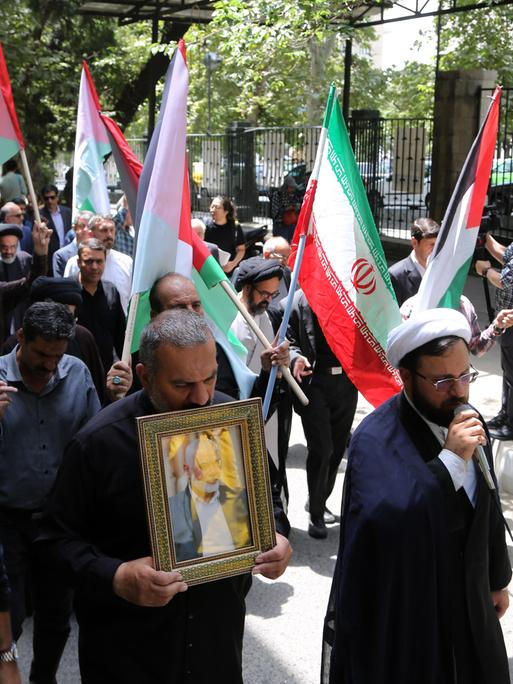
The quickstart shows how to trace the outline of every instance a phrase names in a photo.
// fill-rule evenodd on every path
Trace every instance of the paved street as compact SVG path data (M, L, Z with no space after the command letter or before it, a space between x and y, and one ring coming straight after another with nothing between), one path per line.
M288 473L291 496L289 515L292 526L291 542L294 549L292 563L284 576L274 583L257 577L249 596L244 655L245 684L315 684L319 679L322 624L329 593L337 549L339 525L331 526L327 541L312 540L307 534L308 519L304 507L307 494L305 468L306 451L300 421L295 418L289 454ZM482 373L471 389L471 399L482 411L486 419L495 414L500 404L501 386L498 348L494 349L481 359L474 359L474 365ZM74 684L80 681L76 659L76 629L68 644L58 680L63 684ZM466 289L467 294L475 304L482 326L486 320L481 280L471 278ZM512 606L502 622L507 646L511 673L513 673L513 583L510 588ZM30 623L20 642L24 681L28 681L28 670L30 655ZM334 512L340 509L344 462L329 506ZM509 525L513 527L513 492L502 497ZM368 413L369 405L360 399L355 424ZM509 541L510 556L513 561L513 544ZM221 681L215 673L213 669L213 681Z

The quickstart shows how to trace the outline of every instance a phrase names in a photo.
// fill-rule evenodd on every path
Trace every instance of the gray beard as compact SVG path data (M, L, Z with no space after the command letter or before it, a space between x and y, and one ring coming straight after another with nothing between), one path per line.
M17 255L16 254L11 257L7 257L1 256L1 261L6 264L12 264L15 260Z

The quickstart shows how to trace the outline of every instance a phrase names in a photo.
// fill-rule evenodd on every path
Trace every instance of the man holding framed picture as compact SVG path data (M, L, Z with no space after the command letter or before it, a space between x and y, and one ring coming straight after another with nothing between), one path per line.
M186 681L211 684L213 662L225 682L242 683L242 646L245 612L245 596L252 582L249 573L188 588L180 573L154 570L146 514L135 417L224 403L231 399L214 391L217 369L214 338L204 318L186 309L162 312L147 326L141 338L140 363L136 370L144 389L109 406L76 435L68 447L48 509L49 517L40 539L47 551L76 589L75 609L80 630L79 653L81 675L83 683L162 684ZM273 492L273 501L277 543L273 549L257 556L254 571L274 580L284 572L291 556L291 549L286 537L290 528L279 498Z

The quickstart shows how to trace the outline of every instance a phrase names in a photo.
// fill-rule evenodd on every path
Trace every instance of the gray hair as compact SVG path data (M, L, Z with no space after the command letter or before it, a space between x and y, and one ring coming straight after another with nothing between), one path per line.
M94 216L93 212L86 210L82 210L75 216L72 224L72 228L76 226L79 220L86 220L88 223L88 227L90 221Z
M150 375L154 375L157 369L156 355L159 347L165 345L181 348L189 348L204 344L213 339L213 335L205 318L195 312L185 309L174 309L164 311L154 318L144 329L141 335L139 353L140 361L146 368Z
M105 256L107 251L104 245L101 241L96 238L90 238L79 244L78 250L78 257L81 258L83 250L86 248L96 251L102 251Z
M115 226L115 220L110 214L100 215L97 214L92 216L89 220L88 228L93 232L101 222L106 221L112 222Z

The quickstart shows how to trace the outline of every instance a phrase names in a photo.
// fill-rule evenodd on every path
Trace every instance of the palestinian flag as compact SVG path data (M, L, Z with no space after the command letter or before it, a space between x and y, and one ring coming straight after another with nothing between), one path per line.
M143 165L132 151L119 127L115 121L106 115L100 114L100 118L105 127L116 166L120 177L121 187L126 196L131 215L133 218L136 214L137 191L140 177Z
M158 121L151 139L139 182L135 220L137 236L132 287L132 295L140 293L131 351L138 350L140 333L149 320L149 291L156 280L169 272L176 272L193 279L206 313L229 341L231 350L245 356L246 350L229 330L238 311L219 284L223 280L229 282L225 274L206 246L191 229L191 218L186 145L188 74L185 56L185 43L180 40L167 74ZM247 369L241 364L240 373L234 368L242 395L247 395L242 374L249 378Z
M367 400L376 406L400 390L402 385L398 373L387 361L385 350L388 332L402 321L389 277L385 258L356 162L334 86L331 87L322 132L326 139L320 161L316 189L313 185L305 200L311 207L311 215L300 217L293 242L297 244L299 233L307 225L308 232L299 280L306 297L317 318L328 343L351 380Z
M3 52L2 46L0 43L0 164L15 156L20 150L25 148L25 144L18 121L12 93L11 84Z
M425 274L421 283L414 307L414 311L440 307L459 309L461 296L474 252L490 177L497 137L501 88L497 86L485 119L466 159L444 217L440 231Z
M91 211L96 214L110 214L110 207L106 177L103 164L106 157L111 151L106 130L99 117L101 106L86 62L84 60L81 77L77 117L75 147L73 166L73 214L83 210Z

